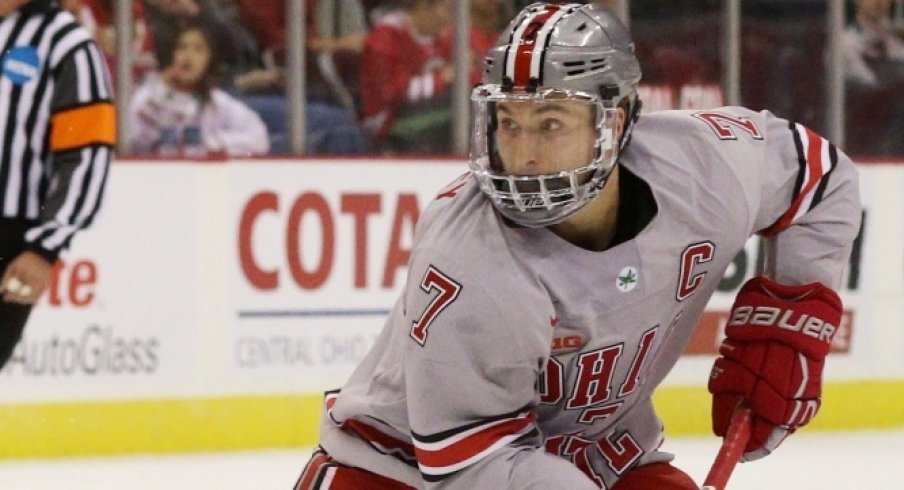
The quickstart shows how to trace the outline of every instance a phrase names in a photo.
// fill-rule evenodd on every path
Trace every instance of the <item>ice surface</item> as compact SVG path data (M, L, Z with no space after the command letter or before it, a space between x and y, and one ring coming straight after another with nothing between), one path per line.
M228 490L290 490L309 454L308 450L273 450L249 452L193 455L149 456L56 460L8 461L0 462L0 490L84 489L99 490L194 490L205 489ZM904 473L899 465L904 464L904 428L895 431L832 433L803 433L792 436L772 455L762 460L739 465L736 469L728 490L751 490L904 489ZM663 447L677 455L675 464L686 470L699 482L704 478L718 448L718 440L713 437L669 439Z

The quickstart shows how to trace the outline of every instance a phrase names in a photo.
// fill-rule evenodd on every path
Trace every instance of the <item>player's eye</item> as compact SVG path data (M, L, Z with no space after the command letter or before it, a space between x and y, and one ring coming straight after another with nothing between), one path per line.
M519 127L517 123L513 120L509 118L504 118L499 121L499 125L502 130L511 132L517 130Z
M557 119L553 118L544 119L541 123L541 130L546 131L556 131L564 127L564 123Z

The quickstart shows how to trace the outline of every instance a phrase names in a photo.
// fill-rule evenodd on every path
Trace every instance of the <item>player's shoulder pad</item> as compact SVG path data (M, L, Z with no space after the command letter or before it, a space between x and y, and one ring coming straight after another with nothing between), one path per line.
M523 264L516 259L507 242L503 228L507 226L497 215L492 202L483 194L476 179L463 176L443 190L425 209L418 224L412 258L412 267L441 266L480 283L480 287L489 290L510 289L523 280ZM491 271L505 271L505 274L495 274ZM423 272L411 271L416 274Z
M506 317L520 318L533 312L530 307L511 308L511 296L516 291L520 298L537 296L537 302L541 304L542 289L522 262L510 248L503 229L506 225L499 219L491 202L485 197L474 179L466 179L463 186L451 197L439 197L427 207L419 222L409 272L409 285L420 284L423 277L431 267L462 284L464 294L480 305ZM533 314L538 318L544 318L539 314Z

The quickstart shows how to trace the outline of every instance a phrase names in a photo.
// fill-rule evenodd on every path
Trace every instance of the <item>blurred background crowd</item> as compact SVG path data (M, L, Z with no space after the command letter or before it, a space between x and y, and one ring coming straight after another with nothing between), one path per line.
M127 102L131 154L189 158L213 155L276 155L290 153L287 100L287 0L131 0L134 20L131 31L132 91ZM305 0L305 152L311 154L452 155L452 85L455 78L453 0ZM821 0L743 0L740 54L740 104L756 109L766 109L828 134L826 65L829 37L826 19L829 1ZM723 0L690 0L679 2L631 0L628 19L643 70L642 93L645 112L676 108L712 108L727 102L723 77L724 21ZM853 0L846 3L846 29L840 41L844 55L845 90L844 149L858 157L904 157L904 0ZM527 2L515 0L470 0L468 84L478 83L483 55L516 11ZM65 4L95 36L115 74L117 36L114 12L118 0L63 0ZM615 9L620 2L601 0Z

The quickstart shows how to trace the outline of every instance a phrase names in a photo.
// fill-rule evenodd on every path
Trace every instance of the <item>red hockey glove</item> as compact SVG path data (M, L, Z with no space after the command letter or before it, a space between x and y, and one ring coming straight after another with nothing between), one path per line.
M752 411L752 432L742 461L758 459L772 452L786 436L813 419L820 405L822 370L834 334L841 320L842 304L836 293L820 283L797 286L782 285L763 277L757 277L747 282L739 291L725 330L726 338L720 348L721 357L715 361L707 388L713 394L712 413L713 430L717 436L725 436L734 409L741 402L747 403Z

